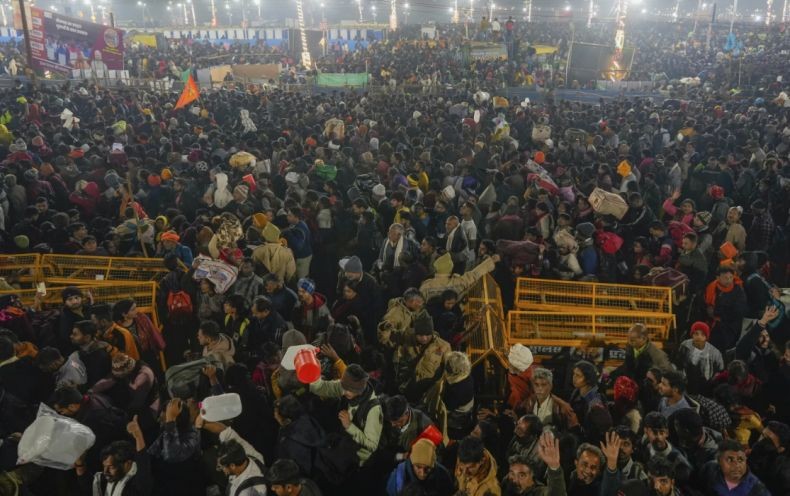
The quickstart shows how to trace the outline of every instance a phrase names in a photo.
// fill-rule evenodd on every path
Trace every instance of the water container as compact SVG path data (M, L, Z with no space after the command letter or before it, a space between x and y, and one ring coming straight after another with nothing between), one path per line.
M220 395L206 397L200 405L201 413L202 417L207 421L214 422L218 422L228 420L239 416L242 412L242 405L240 397L237 393L228 393Z
M70 418L61 416L42 403L39 409L38 416L25 430L18 445L18 464L31 463L46 467L63 470L72 468L77 459L95 443L95 435L88 427Z
M314 350L304 349L298 352L294 359L294 363L298 380L305 384L310 384L318 380L321 375L321 367L318 361Z

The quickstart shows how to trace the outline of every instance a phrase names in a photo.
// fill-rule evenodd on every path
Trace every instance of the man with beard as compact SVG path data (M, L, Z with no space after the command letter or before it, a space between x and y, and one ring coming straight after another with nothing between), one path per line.
M675 486L675 465L663 456L658 456L651 459L647 467L649 486L651 496L681 496L684 494Z
M539 439L540 435L543 430L543 426L538 417L532 414L527 414L518 419L515 424L514 435L507 447L506 452L506 459L510 459L517 456L529 461L536 474L542 475L545 470L539 458Z
M749 471L745 449L736 440L724 440L719 444L716 459L706 463L702 470L701 479L705 494L709 496L727 496L734 495L767 496L771 494L758 477Z
M61 294L63 302L63 307L61 311L58 327L57 346L63 356L67 356L76 351L76 347L70 340L70 336L76 322L85 320L90 317L85 315L83 301L83 293L78 287L70 286L63 289Z
M676 468L676 478L687 481L692 469L691 465L681 452L671 445L668 439L669 433L668 420L660 412L650 412L643 421L644 437L642 441L642 461L644 462L658 456L664 457L672 463Z
M790 494L790 459L787 450L790 445L790 428L787 424L776 421L769 421L763 431L759 439L752 448L749 457L749 466L752 471L766 486L773 495L780 495Z
M629 427L620 425L615 428L615 432L620 436L621 442L620 450L618 456L618 467L622 474L622 478L625 480L631 479L646 480L647 476L642 465L632 458L637 442L636 435Z
M503 496L563 496L567 494L563 472L560 463L560 457L559 440L551 433L547 432L541 435L538 441L538 452L541 462L548 467L547 476L547 485L543 485L535 480L535 467L531 459L521 455L516 455L509 458L509 471L502 483Z
M127 441L115 441L106 446L101 453L102 472L96 473L92 482L93 495L108 496L117 495L122 496L143 495L152 493L153 487L153 481L150 462L142 432L136 415L127 426L127 430L136 442L134 446ZM91 481L86 475L85 465L79 460L75 466L83 486Z

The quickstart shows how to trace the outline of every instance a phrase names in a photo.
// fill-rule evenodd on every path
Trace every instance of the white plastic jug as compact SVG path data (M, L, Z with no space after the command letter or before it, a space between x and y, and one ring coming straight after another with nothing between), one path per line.
M72 468L77 459L95 443L95 435L88 427L72 419L61 416L49 408L42 404L39 409L38 416L35 420L24 432L18 446L18 463L33 463L37 465L64 470Z
M206 421L215 422L223 421L234 418L238 416L242 413L242 406L240 396L236 393L227 393L220 395L206 397L200 406L202 416Z

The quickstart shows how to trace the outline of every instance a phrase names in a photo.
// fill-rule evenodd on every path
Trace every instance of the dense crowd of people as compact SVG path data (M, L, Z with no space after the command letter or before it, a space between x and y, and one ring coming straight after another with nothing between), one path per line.
M160 258L167 272L158 282L156 312L162 328L131 299L105 302L77 286L59 289L63 305L48 308L43 292L23 303L24 272L0 279L0 495L220 495L567 495L790 495L790 317L782 300L790 272L790 104L783 34L764 31L764 50L755 56L771 84L733 92L733 80L709 70L695 91L658 103L644 99L602 100L597 106L568 101L508 102L471 85L447 94L338 92L311 95L278 91L210 91L183 108L174 108L178 95L81 85L39 89L22 83L0 93L0 247L4 255L29 253ZM506 359L502 392L492 383L492 365L473 368L465 349L474 330L464 319L465 297L489 273L500 287L505 310L512 309L517 277L674 286L678 297L676 339L655 344L649 328L636 318L628 333L624 363L612 370L586 360L539 360L519 342L499 351ZM96 440L66 471L16 458L20 439L43 408L89 428ZM383 45L333 59L334 68L355 72L360 61L399 78L435 70L462 78L481 67L452 66L455 46L450 37L443 46ZM674 43L671 32L648 31L636 38L646 53ZM230 392L240 397L241 410L218 418L210 406ZM638 60L635 71L666 71L672 57ZM320 377L307 379L293 357L304 363L317 362ZM716 61L716 48L695 61L691 51L683 63Z

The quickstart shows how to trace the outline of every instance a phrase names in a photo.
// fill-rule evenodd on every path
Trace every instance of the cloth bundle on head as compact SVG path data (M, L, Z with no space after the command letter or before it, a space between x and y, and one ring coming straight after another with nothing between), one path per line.
M627 376L621 376L616 379L614 386L614 400L622 399L629 402L636 402L638 397L639 386L634 380Z
M510 347L508 355L508 361L511 367L512 367L520 373L528 369L532 364L534 360L533 355L530 349L522 344L518 343Z
M224 173L219 173L215 175L216 184L216 188L213 195L214 204L221 209L228 205L233 199L232 194L228 188L228 176Z
M233 249L237 248L237 241L242 238L244 234L240 223L238 219L235 215L226 213L222 215L222 221L217 231L208 243L209 252L213 258L218 258L221 250L225 248L229 248Z
M253 226L259 229L265 228L268 223L268 217L263 213L258 213L252 214L252 222Z
M345 370L341 378L340 383L343 390L355 394L362 394L367 387L369 376L359 364L351 364Z
M434 261L433 266L435 270L437 275L442 274L451 274L453 267L452 257L449 253L445 253Z
M423 438L418 440L417 440L411 448L409 459L413 465L418 465L431 467L435 467L436 457L436 446L428 439Z
M262 230L261 234L264 240L269 243L278 243L280 238L281 233L279 228L275 225L269 221Z
M255 133L257 130L257 128L252 120L249 115L249 111L245 109L240 109L240 116L243 129L245 133Z
M315 283L312 279L306 278L302 278L298 280L297 287L303 290L311 295L315 292Z
M172 231L165 231L167 232L163 232L160 236L160 240L163 241L169 241L177 243L181 240L179 236L176 232Z
M692 337L694 333L699 331L705 334L707 340L710 338L710 326L706 323L701 321L697 321L692 324L690 328L690 333L688 334Z
M112 373L113 377L120 378L126 377L128 375L133 371L136 365L136 361L128 355L121 353L117 353L112 359Z

